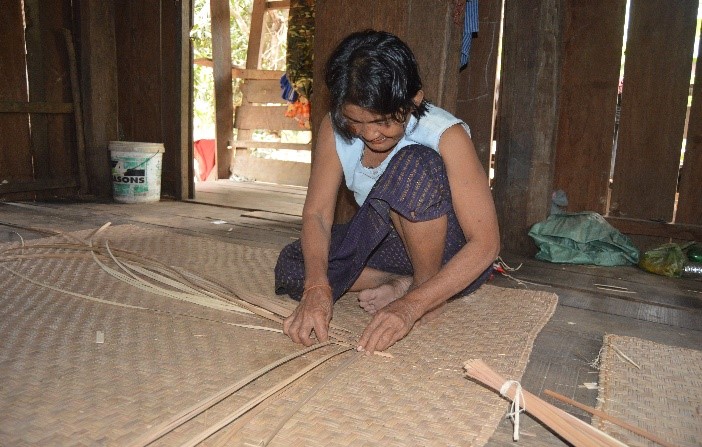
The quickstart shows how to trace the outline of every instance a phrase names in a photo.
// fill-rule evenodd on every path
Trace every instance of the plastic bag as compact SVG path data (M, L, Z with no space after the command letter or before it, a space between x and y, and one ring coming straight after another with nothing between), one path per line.
M687 260L687 258L681 246L675 243L668 243L656 248L645 252L641 257L639 266L646 271L660 275L671 277L680 277Z
M639 252L630 239L611 226L602 216L593 212L552 214L547 219L532 226L529 232L539 249L536 255L537 259L556 263L589 264L608 266L637 264L639 260Z

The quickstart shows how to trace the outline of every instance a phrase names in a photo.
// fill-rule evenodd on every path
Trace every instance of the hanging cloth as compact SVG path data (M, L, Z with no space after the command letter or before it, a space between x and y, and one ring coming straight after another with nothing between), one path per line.
M460 67L463 68L469 63L471 45L472 43L473 33L477 33L479 26L478 24L479 20L478 15L478 0L467 0L465 8L464 25L463 39L462 41L461 50Z

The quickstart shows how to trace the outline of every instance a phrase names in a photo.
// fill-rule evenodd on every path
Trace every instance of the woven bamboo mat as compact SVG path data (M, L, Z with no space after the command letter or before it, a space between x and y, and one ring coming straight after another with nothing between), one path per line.
M260 317L216 310L155 295L110 277L88 255L77 258L42 258L0 263L25 276L21 278L2 270L0 286L0 446L66 446L127 445L190 406L227 387L258 368L301 349L280 333L237 327L227 323L276 326ZM203 445L260 445L308 392L333 371L339 373L298 409L270 441L270 446L331 446L484 445L506 412L508 403L491 391L465 379L461 367L466 358L482 358L504 376L520 380L536 336L555 310L557 297L550 293L505 289L486 285L473 295L450 302L441 317L416 329L389 350L393 358L360 355L350 366L337 370L337 366L356 353L345 353L329 361L239 421L210 437ZM278 252L163 231L127 225L108 228L95 242L131 251L219 282L232 290L262 295L292 307L294 301L273 295L273 268ZM330 346L281 366L153 444L165 446L180 445L236 411L243 404L338 347ZM351 293L335 305L334 322L358 336L369 319ZM99 303L38 285L37 282L111 302L146 308L136 309ZM33 240L30 245L64 242L62 237ZM49 247L25 251L31 253L57 253ZM77 238L87 238L90 232L75 232Z
M609 414L648 431L675 445L682 447L702 446L702 351L673 347L637 338L609 334L604 337L603 349L600 355L600 388L597 408ZM654 446L658 445L607 421L593 416L592 424L631 446Z

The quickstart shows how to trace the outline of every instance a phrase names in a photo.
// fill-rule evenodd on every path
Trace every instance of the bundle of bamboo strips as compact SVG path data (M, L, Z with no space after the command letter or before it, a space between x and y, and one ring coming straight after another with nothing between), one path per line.
M551 429L557 434L576 447L621 447L626 445L592 426L530 393L522 390L523 399L519 402L519 406ZM466 362L464 366L467 376L500 393L514 402L517 391L514 386L501 391L507 380L480 359L473 359ZM518 407L515 411L521 411Z

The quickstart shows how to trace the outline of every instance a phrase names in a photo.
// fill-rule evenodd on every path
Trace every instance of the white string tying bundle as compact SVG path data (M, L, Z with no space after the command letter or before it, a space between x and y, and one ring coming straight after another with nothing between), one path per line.
M505 394L513 385L516 386L509 413L507 415L513 423L514 427L513 434L513 441L519 441L519 435L520 413L526 411L526 407L521 385L518 381L512 380L507 380L500 389L501 396L510 397Z

